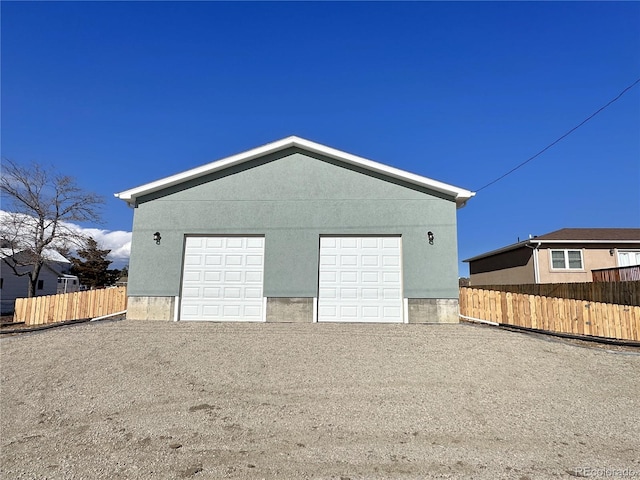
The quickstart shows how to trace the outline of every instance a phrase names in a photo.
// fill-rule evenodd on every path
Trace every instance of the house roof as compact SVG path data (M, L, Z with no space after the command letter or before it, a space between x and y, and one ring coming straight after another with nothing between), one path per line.
M470 262L527 246L537 246L545 244L620 244L640 244L640 228L565 228L541 235L494 250L463 260L465 262Z
M631 241L640 242L640 228L565 228L536 237L535 240L552 240L575 241L601 241L605 242L620 241Z
M55 250L51 249L43 249L42 255L45 260L53 262L71 264L69 260L61 254ZM22 251L14 251L10 248L0 248L0 257L10 257Z
M470 198L474 196L474 192L415 174L357 156L317 143L295 136L290 136L283 139L234 155L149 183L113 195L135 207L137 198L148 194L240 164L270 154L292 147L296 147L375 172L393 178L402 180L453 197L456 202L458 208L463 207Z

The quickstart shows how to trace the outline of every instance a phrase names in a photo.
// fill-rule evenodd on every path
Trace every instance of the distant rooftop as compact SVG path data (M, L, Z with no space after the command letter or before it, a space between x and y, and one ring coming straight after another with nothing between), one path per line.
M565 228L542 235L537 236L509 245L463 260L465 262L473 261L526 246L544 243L578 243L582 242L591 243L640 243L640 228Z
M62 263L66 263L70 264L71 262L57 251L52 249L44 249L43 252L43 258L49 261L57 262ZM0 257L11 257L14 253L11 248L0 248ZM20 253L20 251L16 251L15 253Z
M635 240L640 241L640 228L566 228L535 237L535 240L567 240L606 241Z

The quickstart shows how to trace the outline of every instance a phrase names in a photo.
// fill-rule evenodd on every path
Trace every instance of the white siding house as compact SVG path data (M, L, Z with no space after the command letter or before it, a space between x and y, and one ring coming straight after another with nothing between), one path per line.
M28 292L28 284L29 280L27 275L18 276L13 271L5 262L5 259L9 259L15 255L20 255L20 252L15 253L10 249L0 249L0 282L0 307L3 314L13 312L14 308L15 299L26 297ZM46 250L44 253L47 260L40 272L35 292L36 296L47 295L53 295L57 293L58 283L58 278L68 272L71 267L71 262L59 253L53 250ZM21 272L27 272L30 267L21 267L17 270Z

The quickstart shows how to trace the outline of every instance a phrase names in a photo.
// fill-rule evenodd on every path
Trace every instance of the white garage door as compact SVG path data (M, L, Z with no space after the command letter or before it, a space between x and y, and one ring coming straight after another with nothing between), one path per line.
M318 309L318 321L331 322L403 322L402 308L401 237L321 237L320 244Z
M186 237L181 298L180 320L238 321L263 321L263 293L264 237Z

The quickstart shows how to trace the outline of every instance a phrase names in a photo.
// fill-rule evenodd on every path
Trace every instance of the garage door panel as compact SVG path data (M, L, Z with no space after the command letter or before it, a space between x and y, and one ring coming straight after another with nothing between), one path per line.
M240 271L227 271L225 272L224 273L224 278L225 282L229 283L233 283L242 282L242 272Z
M243 263L243 259L241 255L226 255L225 258L225 266L241 266Z
M260 288L245 288L244 293L244 297L248 299L261 299L262 297L262 289Z
M379 272L362 272L361 277L363 283L373 283L377 284L380 280L380 276Z
M246 265L249 266L262 266L263 262L263 257L260 255L247 255L246 258Z
M220 288L216 287L212 287L214 288L204 288L203 290L202 297L206 299L215 299L219 298L220 294Z
M254 248L259 249L261 250L263 246L263 239L261 238L254 237L251 237L247 238L247 248Z
M337 295L336 288L321 288L319 291L319 296L323 298L337 298Z
M204 316L208 316L215 317L219 316L220 308L219 306L211 305L204 305L202 308L202 312Z
M224 305L223 308L223 316L228 317L233 317L238 318L240 317L241 307L240 305Z
M244 312L243 316L246 317L255 317L261 314L261 307L253 306L245 306L244 308Z
M205 265L222 265L222 256L220 255L205 255Z
M357 299L358 297L358 289L356 288L341 288L340 291L340 298L343 299Z
M356 266L358 263L358 259L357 255L341 255L339 264L343 267L347 266Z
M379 244L378 238L372 237L363 237L362 240L362 249L377 249L378 247L378 242Z
M188 265L201 265L202 263L202 257L199 255L186 255L185 258L185 264Z
M379 257L376 255L363 255L361 265L364 267L378 267L379 265Z
M187 282L200 282L200 281L202 277L202 272L200 271L191 271L184 274L184 281Z
M198 287L191 287L187 288L183 288L183 297L192 298L199 298L200 296L200 288Z
M346 272L340 272L340 279L341 283L357 283L358 281L358 272L348 271ZM335 281L335 278L334 279L333 281ZM335 277L335 273L334 276Z
M376 288L363 288L361 289L362 299L365 300L378 300L380 296L379 294L379 290Z
M323 306L319 306L318 310L318 314L320 318L322 318L326 321L332 321L332 319L337 319L337 307L334 305L327 305Z
M399 317L402 315L402 311L400 307L385 307L387 306L383 307L383 314L387 317L392 318Z
M181 320L212 320L221 321L230 320L263 321L263 279L264 237L233 237L187 237L185 243L185 260L183 270L183 279L180 315Z
M215 271L211 272L204 271L206 272L203 272L204 276L204 282L219 282L223 274L219 271ZM195 280L192 281L199 281L199 279ZM185 276L186 278L186 273Z
M245 283L250 284L258 284L256 283L262 284L262 271L247 271L245 274Z
M223 291L223 299L227 299L238 300L241 298L241 288L231 287L225 287Z
M184 306L182 310L184 315L198 315L199 309L197 306Z
M376 306L363 306L362 309L362 317L370 321L374 321L378 318L380 317L380 308Z
M401 299L400 289L383 289L383 293L382 297L386 300L396 300Z
M186 246L192 248L200 248L204 245L203 244L204 241L202 237L187 237L186 242Z
M382 258L382 262L383 266L398 266L400 265L399 256L395 255L391 256L392 255L384 255Z
M355 305L347 305L345 306L341 306L340 308L340 312L341 316L345 318L349 318L351 320L358 318L358 307Z
M401 241L400 237L321 237L320 244L319 286L318 293L318 321L343 322L402 322Z
M337 272L333 271L321 271L319 275L319 280L321 284L325 283L326 282L335 282L337 277Z
M400 247L401 238L399 237L383 237L382 240L382 247L384 248L399 249Z
M320 260L320 264L323 265L337 265L337 260L335 255L321 255Z

